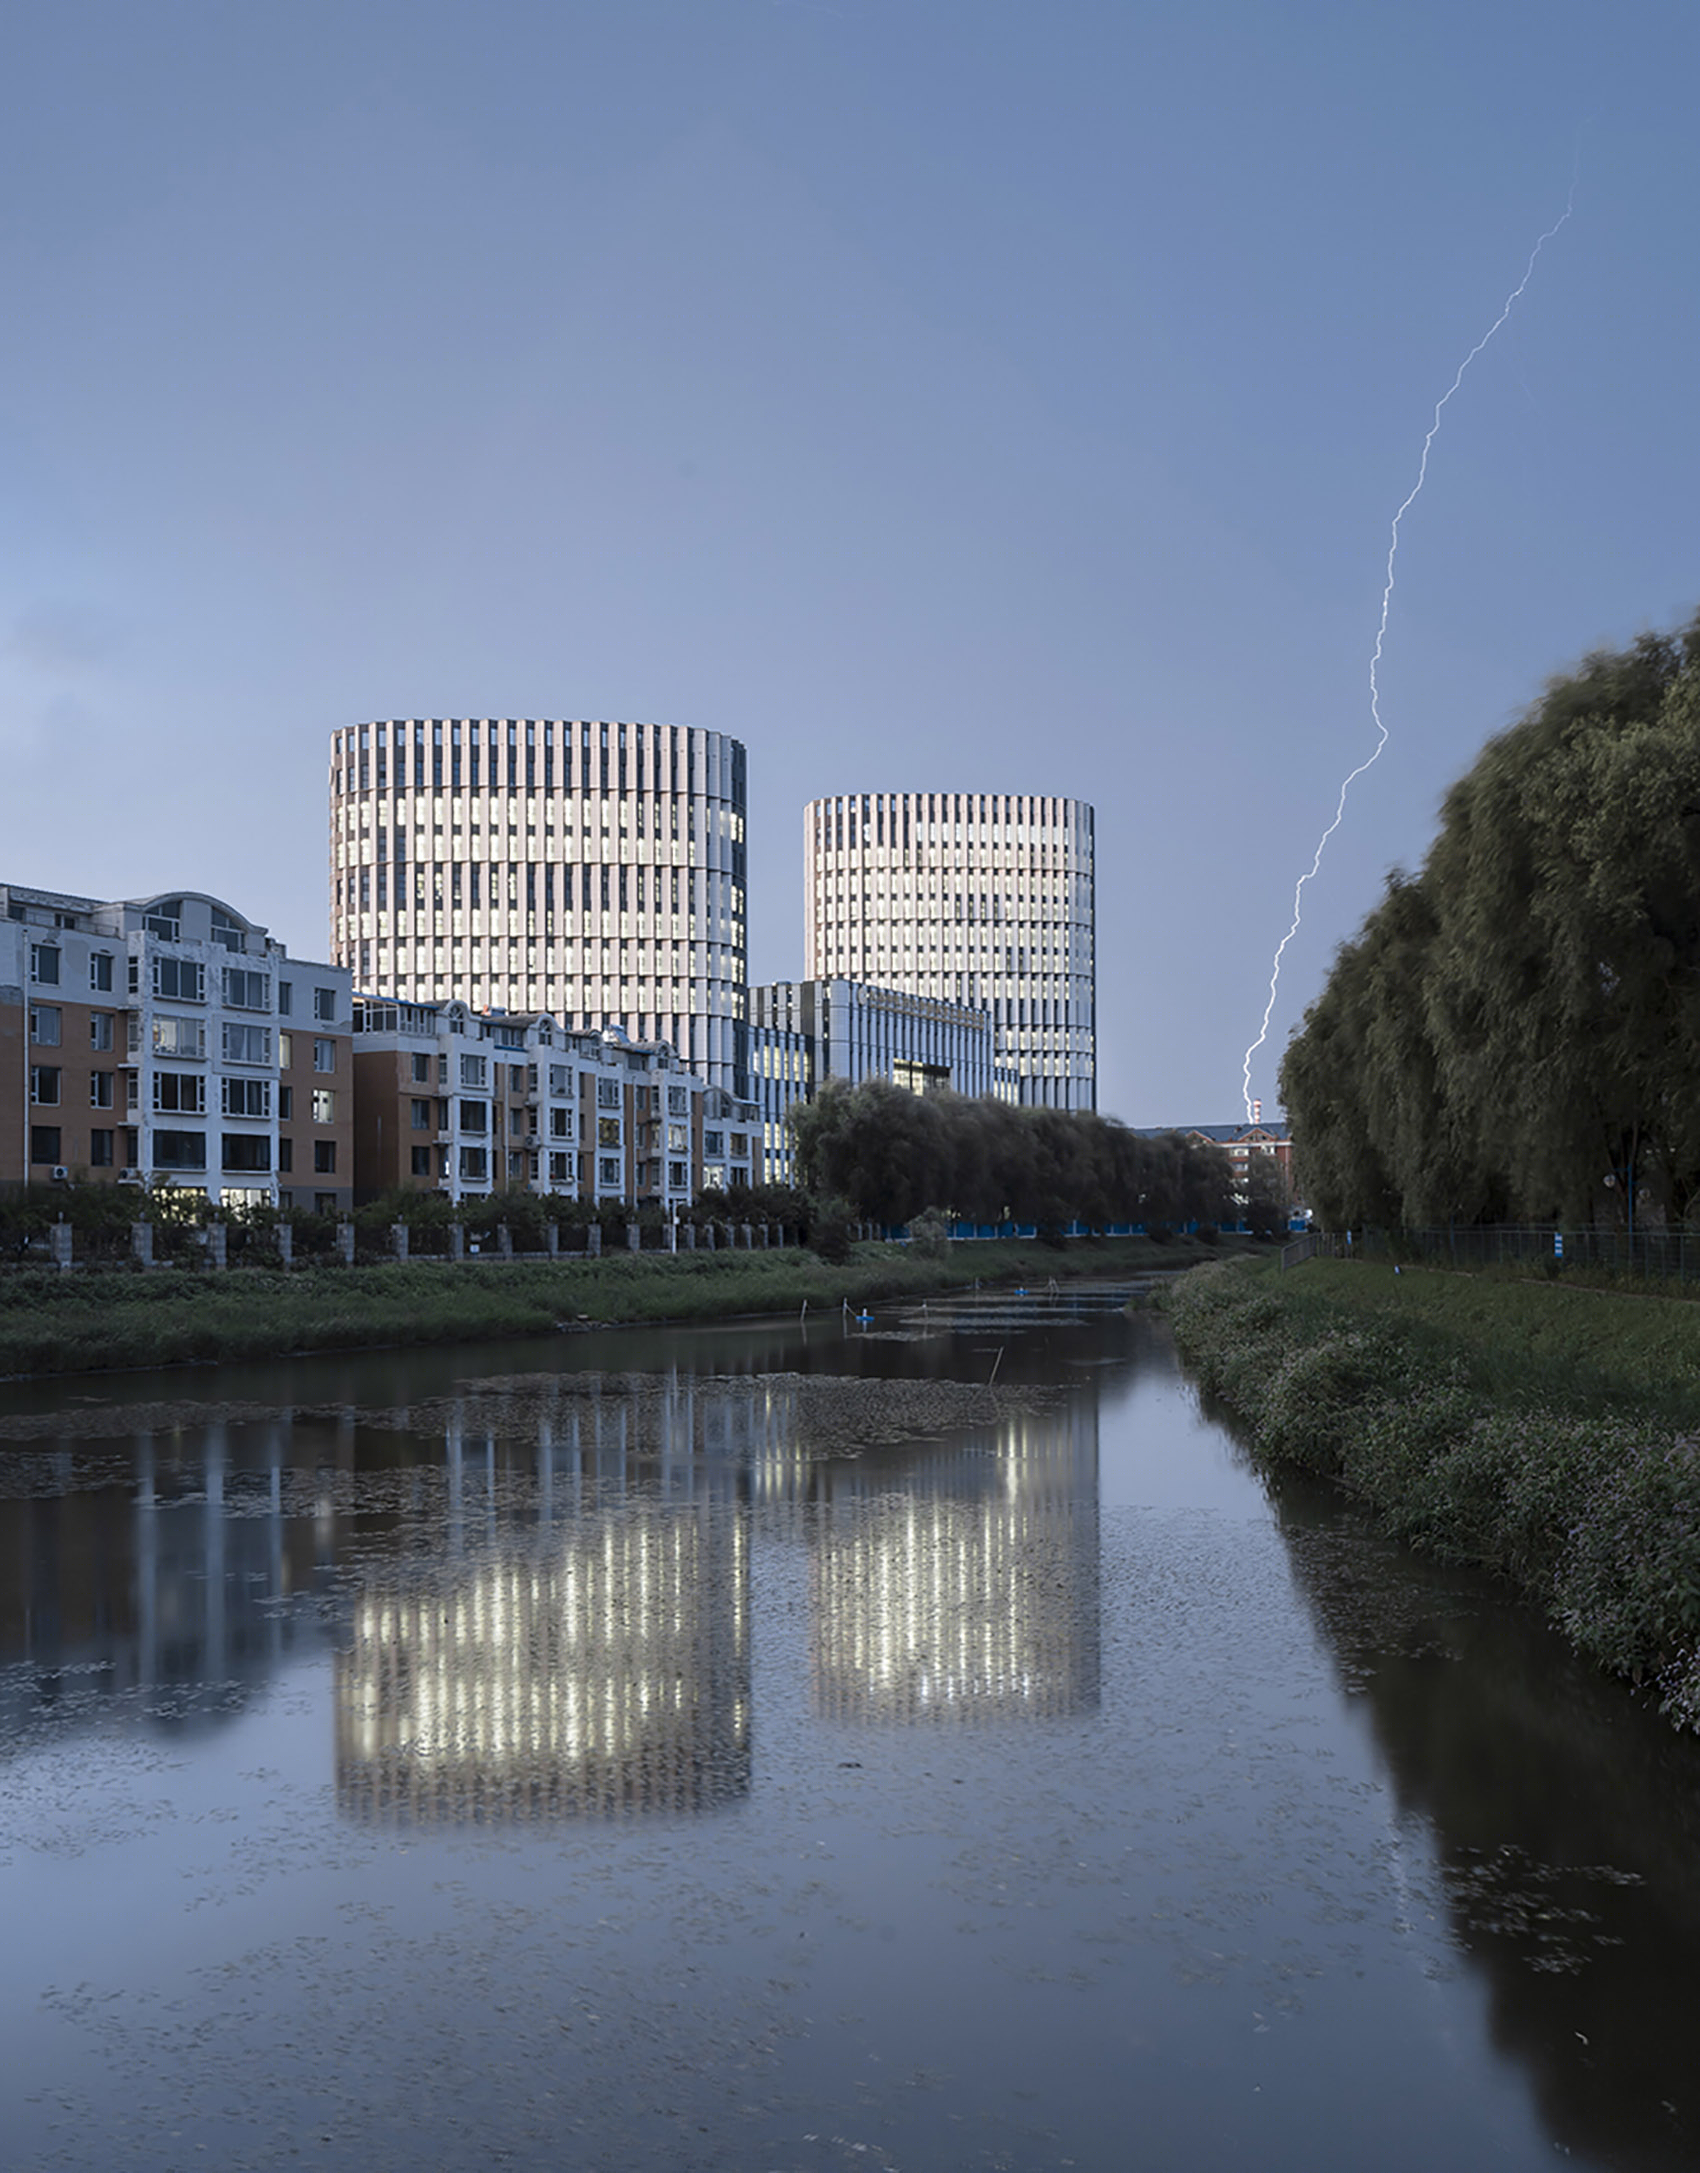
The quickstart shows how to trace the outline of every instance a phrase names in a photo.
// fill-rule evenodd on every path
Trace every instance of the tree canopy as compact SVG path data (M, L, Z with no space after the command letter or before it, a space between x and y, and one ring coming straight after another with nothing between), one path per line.
M1444 798L1441 827L1419 877L1393 876L1381 903L1337 956L1330 978L1287 1049L1280 1076L1301 1178L1317 1213L1332 1223L1498 1220L1508 1215L1590 1221L1637 1188L1666 1219L1683 1220L1700 1202L1700 617L1677 635L1644 635L1622 653L1597 653L1551 684L1517 724L1494 739Z
M1174 1134L1149 1137L1093 1113L1019 1107L992 1098L920 1097L880 1079L852 1088L834 1081L793 1114L799 1177L818 1198L842 1198L858 1218L905 1223L926 1208L945 1209L978 1223L1005 1219L1055 1228L1078 1218L1096 1225L1123 1220L1155 1225L1221 1221L1234 1215L1230 1166L1225 1154Z

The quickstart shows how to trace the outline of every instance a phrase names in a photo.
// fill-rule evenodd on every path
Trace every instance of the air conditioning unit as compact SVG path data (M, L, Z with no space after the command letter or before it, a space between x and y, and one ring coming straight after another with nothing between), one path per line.
M69 1171L65 1165L57 1165L52 1167L50 1174L51 1181L61 1183L68 1181Z

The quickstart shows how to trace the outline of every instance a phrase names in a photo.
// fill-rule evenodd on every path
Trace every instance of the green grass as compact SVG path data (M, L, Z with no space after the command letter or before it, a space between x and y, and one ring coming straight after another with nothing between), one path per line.
M37 1269L0 1275L0 1377L35 1376L387 1345L457 1342L549 1332L562 1323L638 1324L798 1312L805 1299L817 1310L957 1287L977 1277L1001 1282L1134 1272L1197 1262L1202 1248L1131 1239L1072 1243L1062 1250L1022 1241L961 1246L936 1262L897 1245L859 1244L845 1264L832 1267L807 1250L630 1255L613 1252L599 1261L434 1263L234 1270L221 1274L183 1269L88 1271L64 1277Z
M1294 1319L1316 1323L1347 1317L1394 1327L1445 1363L1461 1365L1473 1386L1495 1401L1557 1403L1592 1414L1632 1409L1682 1420L1700 1418L1700 1308L1690 1298L1644 1285L1592 1287L1527 1275L1472 1274L1409 1266L1314 1260L1278 1279L1284 1304Z
M1360 1263L1314 1261L1283 1276L1253 1262L1208 1268L1183 1278L1164 1295L1179 1351L1200 1384L1232 1408L1255 1457L1332 1478L1369 1504L1390 1534L1443 1559L1485 1567L1511 1578L1581 1649L1611 1671L1654 1690L1673 1723L1700 1731L1700 1317L1684 1300Z

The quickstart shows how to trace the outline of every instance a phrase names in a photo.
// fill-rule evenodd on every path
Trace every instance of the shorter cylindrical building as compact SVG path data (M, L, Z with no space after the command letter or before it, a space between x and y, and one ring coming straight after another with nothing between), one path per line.
M805 811L805 970L811 977L841 977L952 1004L985 1007L997 1035L999 1063L1016 1073L1023 1103L1078 1109L1096 1106L1094 814L1090 804L1066 798L975 793L861 793L811 801Z

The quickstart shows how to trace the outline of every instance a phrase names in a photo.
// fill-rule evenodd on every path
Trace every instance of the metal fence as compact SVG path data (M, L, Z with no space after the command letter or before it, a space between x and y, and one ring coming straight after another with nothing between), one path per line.
M1282 1252L1283 1267L1312 1256L1427 1262L1462 1268L1509 1264L1548 1269L1582 1266L1655 1279L1682 1280L1700 1278L1700 1230L1671 1229L1636 1230L1632 1243L1626 1230L1545 1226L1493 1225L1393 1231L1368 1230L1349 1233L1313 1233Z

